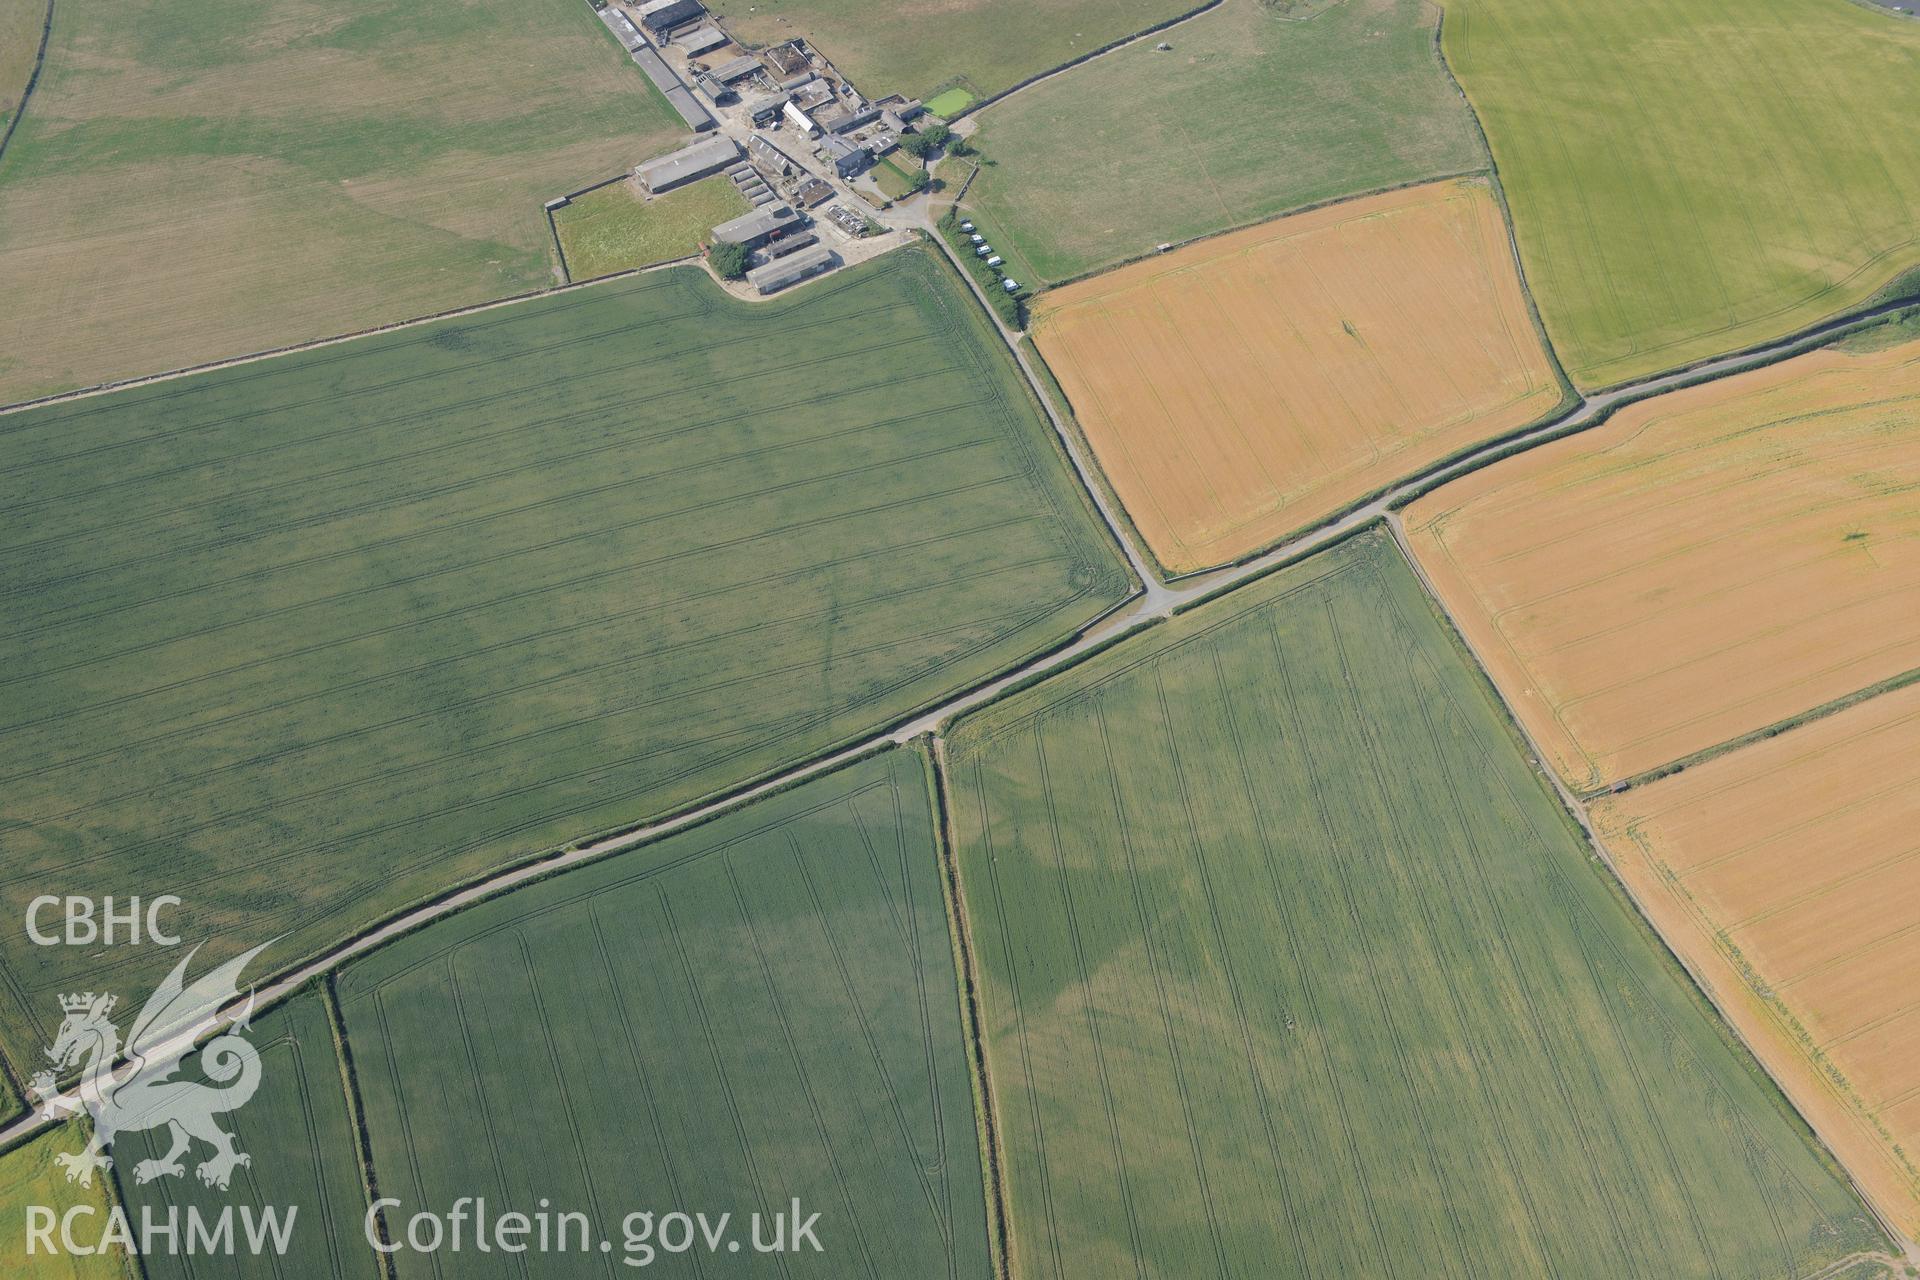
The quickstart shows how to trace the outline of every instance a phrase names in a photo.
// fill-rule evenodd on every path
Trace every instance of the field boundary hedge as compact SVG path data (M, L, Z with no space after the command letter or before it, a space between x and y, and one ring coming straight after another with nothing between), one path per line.
M493 299L343 333L133 377L52 393L0 406L0 416L57 403L75 400L315 349L448 319L452 319L682 264L687 260L676 261L626 270L582 281L545 286Z
M1396 512L1445 484L1523 452L1604 425L1616 412L1642 401L1764 368L1818 349L1846 337L1863 332L1920 307L1920 296L1877 304L1868 309L1826 321L1763 347L1723 356L1690 367L1689 371L1675 371L1584 397L1556 428L1552 419L1539 425L1537 438L1510 438L1503 446L1496 442L1487 456L1469 467L1443 474L1443 466L1404 482L1408 490L1389 499L1386 509ZM1594 412L1590 419L1580 420L1581 406L1591 406L1609 396L1620 397ZM1725 370L1712 370L1707 366L1736 361Z
M26 112L30 98L43 69L52 31L55 0L47 0L40 38L33 65L14 111L8 120L4 131L0 133L0 162L4 162L7 147Z
M1044 283L1047 289L1063 288L1213 239L1322 209L1427 185L1489 176L1491 171L1482 167L1416 178L1306 203L1242 223L1210 230L1181 240L1163 242L1167 247L1156 246L1100 266Z
M950 119L962 119L1039 82L1075 68L1112 51L1196 18L1224 4L1227 0L1206 0L1197 7L1176 15L1127 36L1116 39L1047 70L1035 74L999 92L976 99ZM955 88L964 77L956 77L951 84Z
M336 1062L344 1094L355 1151L356 1165L368 1208L372 1211L372 1223L381 1245L392 1246L395 1240L384 1208L375 1208L381 1197L357 1074L344 1017L337 992L336 981L340 966L335 966L324 975L299 989L316 988L324 1007L336 1055ZM386 1280L397 1280L391 1252L378 1249L377 1266Z
M1090 478L1124 526L1128 537L1162 584L1173 584L1194 574L1176 575L1161 561L1139 529L1130 511L1114 489L1067 395L1036 342L1027 343L1032 364L1043 382L1042 393L1052 402L1059 418L1073 434L1076 441L1092 462Z
M1882 288L1860 305L1773 340L1753 344L1672 367L1647 377L1611 384L1591 393L1596 396L1626 391L1646 383L1688 374L1728 360L1754 359L1753 367L1762 367L1784 357L1770 354L1777 348L1801 343L1811 336L1864 321L1882 319L1907 307L1920 305L1920 267L1910 267L1898 273Z
M1920 666L1832 699L1791 716L1630 776L1603 787L1589 789L1575 793L1583 802L1627 791L1667 778L1734 752L1825 719L1856 706L1920 682Z
M1078 464L1064 435L1068 420L1059 416L1049 394L1037 385L1023 356L1000 328L989 325L1014 365L1029 403L1046 421L1054 455L1067 467L1074 478L1073 487L1085 509L1101 525L1120 554L1138 591L1089 626L1089 630L1159 583L1142 580L1137 568L1143 568L1162 582L1158 564L1140 543L1130 517L1112 496L1096 462L1090 461L1085 470ZM935 255L965 286L972 283L950 245L936 233L925 233L941 251ZM975 300L983 311L987 311L984 288L975 290ZM1076 423L1071 428L1075 442L1085 445ZM1031 353L1037 355L1037 349L1028 344Z
M951 256L964 265L964 272L978 287L1002 325L1017 332L1027 332L1029 316L1024 293L1031 294L1030 288L1010 293L1001 286L996 293L990 286L999 286L1001 277L992 269L984 265L984 260L974 256L960 257L962 249L973 247L959 228L961 218L957 200L937 222L936 231L950 251Z
M1447 82L1462 102L1486 162L1486 176L1506 227L1509 248L1522 294L1541 345L1565 392L1580 400L1581 394L1572 382L1561 362L1547 330L1530 282L1518 242L1517 231L1492 146L1476 108L1446 58L1443 41L1446 13L1443 7L1434 24L1432 35L1432 53Z
M564 246L558 234L554 206L543 208L555 252L558 257L563 279L566 284L583 283L587 281L576 281L566 260ZM560 199L568 203L582 196L622 181L627 177L627 170L617 175L592 183L577 190L565 193ZM691 260L682 258L669 261L676 263ZM606 278L607 277L588 277L589 281ZM669 265L668 262L650 265Z
M1003 1148L999 1133L998 1113L986 1055L986 1037L981 1011L973 944L958 869L952 827L944 742L937 730L929 733L923 756L934 826L934 837L963 1019L963 1034L967 1042L970 1085L976 1112L977 1140L981 1148L989 1247L998 1280L1012 1280L1012 1262Z

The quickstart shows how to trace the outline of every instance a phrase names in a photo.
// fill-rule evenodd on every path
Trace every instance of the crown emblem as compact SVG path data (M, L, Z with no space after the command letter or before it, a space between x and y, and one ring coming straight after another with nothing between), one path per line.
M96 997L94 992L86 992L60 996L60 1003L63 1011L70 1013L85 1012L91 1008ZM109 1012L117 1002L117 997L109 995L102 998L99 1013L103 1016Z

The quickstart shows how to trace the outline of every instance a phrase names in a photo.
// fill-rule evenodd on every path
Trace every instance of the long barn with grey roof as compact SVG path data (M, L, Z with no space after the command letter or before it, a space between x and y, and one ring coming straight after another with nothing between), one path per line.
M715 136L636 166L636 175L649 192L660 193L724 170L740 160L741 152L738 144L728 137Z
M841 260L833 250L823 245L817 245L748 271L746 277L747 282L763 295L771 294L829 270L838 265Z
M704 16L705 10L699 0L650 0L639 8L641 24L651 31L662 32Z
M763 207L713 227L713 237L718 242L744 245L749 248L756 247L774 235L800 226L804 219L788 205L776 204Z
M728 37L715 26L708 24L680 37L676 41L689 56L696 56L710 51L728 43Z
M730 84L753 74L761 69L761 65L757 59L743 55L713 67L710 73L714 78L722 83Z
M609 6L598 11L600 19L616 37L630 54L647 46L645 41L638 30L624 13Z
M632 52L634 62L682 117L684 122L695 132L703 132L715 127L716 122L713 117L652 47L644 45Z

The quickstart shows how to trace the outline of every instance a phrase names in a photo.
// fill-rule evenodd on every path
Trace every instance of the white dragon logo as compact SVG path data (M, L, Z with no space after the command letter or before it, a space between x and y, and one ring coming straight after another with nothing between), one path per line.
M196 1167L201 1182L225 1191L235 1169L252 1163L213 1117L240 1108L254 1095L260 1080L259 1052L243 1036L253 1009L252 996L237 1014L222 1015L220 1010L238 998L239 973L267 944L262 944L187 984L184 975L198 947L188 953L144 1005L124 1043L109 1016L118 998L91 992L61 996L64 1017L53 1046L45 1051L53 1066L35 1075L29 1087L46 1119L86 1109L93 1121L93 1133L84 1151L56 1155L69 1180L90 1187L95 1171L113 1167L108 1151L118 1134L167 1127L171 1148L160 1158L141 1160L134 1168L138 1183L185 1173L181 1160L196 1139L212 1147L214 1153ZM218 1028L224 1017L228 1027L199 1048L203 1073L221 1087L171 1078L200 1037ZM59 1092L56 1077L86 1059L79 1084L71 1095Z

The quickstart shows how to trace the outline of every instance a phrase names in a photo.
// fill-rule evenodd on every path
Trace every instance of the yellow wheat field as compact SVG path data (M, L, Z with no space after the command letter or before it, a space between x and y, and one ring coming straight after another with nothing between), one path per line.
M1156 556L1170 570L1183 573L1236 559L1336 513L1391 482L1540 418L1559 403L1563 392L1530 318L1501 212L1484 182L1463 180L1430 184L1330 206L1209 240L1048 293L1036 304L1036 342L1060 381L1109 480Z
M1591 805L1592 818L1620 871L1670 943L1700 976L1817 1130L1888 1216L1911 1235L1920 1232L1920 686L1911 686Z
M1411 505L1406 514L1410 542L1443 598L1552 764L1575 786L1592 787L1654 768L1785 720L1920 665L1920 343L1865 354L1825 350L1627 407L1606 424L1470 474Z

